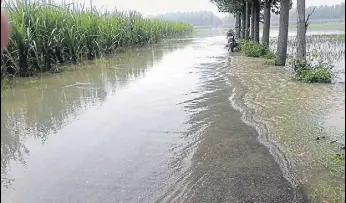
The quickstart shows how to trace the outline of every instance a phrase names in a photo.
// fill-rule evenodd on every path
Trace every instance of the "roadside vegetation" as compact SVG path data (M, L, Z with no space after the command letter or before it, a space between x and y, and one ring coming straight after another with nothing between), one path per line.
M294 59L293 60L293 67L296 75L295 76L296 80L305 82L310 83L330 83L332 82L332 78L331 67L330 69L327 63L319 62L315 65L312 64L305 61L301 61Z
M175 37L193 32L193 26L185 23L143 18L140 13L134 11L126 12L107 12L100 13L96 11L89 11L81 9L73 10L51 5L47 5L31 4L25 5L17 1L16 3L6 4L5 11L9 14L12 30L12 35L8 46L1 57L1 74L2 78L10 76L19 76L24 77L31 76L40 72L54 72L59 71L60 64L69 64L78 63L85 60L92 60L108 54L114 54L119 50L134 46L141 46L148 43L156 43L161 39Z
M267 59L275 59L275 55L269 48L264 45L260 43L254 42L255 41L241 40L239 44L239 48L242 54L243 53L245 56L250 57L259 57Z

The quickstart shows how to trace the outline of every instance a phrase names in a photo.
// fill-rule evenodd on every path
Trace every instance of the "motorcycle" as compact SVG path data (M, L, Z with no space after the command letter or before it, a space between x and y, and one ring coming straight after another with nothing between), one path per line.
M236 42L234 35L230 36L227 36L228 42L226 46L227 48L228 46L228 51L231 50L231 52L234 52L234 48L237 48L239 44Z

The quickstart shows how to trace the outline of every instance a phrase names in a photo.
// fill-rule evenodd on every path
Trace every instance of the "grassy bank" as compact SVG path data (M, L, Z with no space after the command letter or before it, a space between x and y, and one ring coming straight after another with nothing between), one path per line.
M82 9L75 11L55 6L46 6L34 4L26 6L17 2L16 4L6 5L5 11L9 14L12 28L12 34L8 48L1 56L1 75L29 76L39 72L56 71L58 64L76 63L85 60L91 60L109 54L113 54L120 48L142 45L148 43L155 43L163 38L167 38L189 33L193 31L192 25L176 22L166 22L158 20L146 19L136 12L124 12L102 13L86 11Z

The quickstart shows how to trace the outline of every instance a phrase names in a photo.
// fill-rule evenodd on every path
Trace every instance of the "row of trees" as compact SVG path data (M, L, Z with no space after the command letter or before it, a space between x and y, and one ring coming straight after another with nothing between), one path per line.
M218 8L219 12L228 12L234 15L236 20L236 31L235 35L241 39L252 40L259 43L259 25L261 21L263 24L263 28L262 43L268 48L269 44L270 22L272 13L279 15L279 32L276 56L275 65L282 66L286 64L289 17L289 12L292 7L292 0L211 0ZM296 60L305 61L306 51L306 40L305 38L307 26L307 22L305 18L305 0L297 0L297 45L298 43Z
M195 26L217 26L221 25L221 19L212 12L210 11L199 11L195 12L179 12L162 14L154 16L149 16L152 18L161 19L159 20L177 21L191 24Z

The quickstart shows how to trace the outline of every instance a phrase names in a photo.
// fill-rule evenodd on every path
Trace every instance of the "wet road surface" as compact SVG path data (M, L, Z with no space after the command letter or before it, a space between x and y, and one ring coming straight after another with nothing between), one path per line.
M259 143L257 131L242 122L240 113L231 106L230 99L232 93L227 74L230 70L229 63L232 59L224 48L224 37L208 37L181 40L123 53L108 62L84 67L80 70L39 78L36 82L19 84L1 100L1 185L2 201L13 203L22 202L32 203L62 202L84 203L117 202L222 202L239 203L251 202L275 203L306 202L303 195L283 171L276 162L267 147Z

